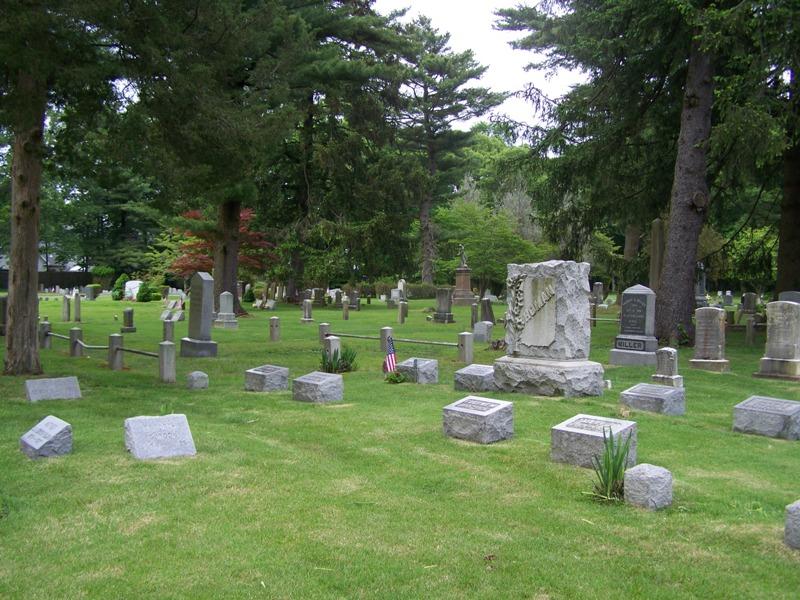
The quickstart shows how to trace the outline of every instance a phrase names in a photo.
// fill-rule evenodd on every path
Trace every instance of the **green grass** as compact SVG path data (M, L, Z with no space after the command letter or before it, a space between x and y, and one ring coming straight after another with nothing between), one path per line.
M619 411L619 391L650 378L648 367L605 367L615 388L600 398L569 399L493 394L515 403L515 439L486 447L445 438L441 431L441 407L465 395L452 389L453 372L461 367L454 348L397 344L398 360L416 356L439 359L440 385L384 384L378 341L343 340L358 352L358 371L345 374L345 402L319 407L292 401L290 392L265 394L243 392L243 370L264 364L289 366L292 378L319 367L318 322L331 321L333 331L377 335L381 326L394 325L396 336L451 341L468 325L468 308L456 308L456 325L426 323L423 311L433 301L413 301L406 324L396 324L396 312L374 304L342 321L339 310L314 310L315 325L301 325L299 307L280 306L283 341L270 343L267 311L240 320L239 331L215 330L219 359L178 359L178 385L159 384L155 359L128 355L124 372L108 372L103 351L81 359L68 358L63 340L41 354L47 376L79 375L83 400L26 403L22 378L0 377L0 598L589 598L796 598L800 583L800 554L782 545L784 506L800 497L800 443L731 433L732 406L754 393L800 400L800 385L752 377L763 349L763 331L752 349L744 346L744 332L732 332L727 348L733 371L722 375L688 369L689 349L679 351L686 388L688 413L684 418ZM638 460L670 468L675 479L673 508L656 513L591 500L592 471L549 462L549 431L553 425L580 412L606 416L628 415L639 423ZM127 416L185 412L199 453L192 459L138 462L125 453L122 424ZM74 452L65 458L31 461L18 450L18 438L48 413L67 420L74 428ZM104 299L81 304L85 342L100 345L121 326L123 304ZM160 303L135 305L137 333L124 336L127 347L153 351L160 338ZM593 329L593 359L606 364L616 326L606 322ZM192 393L183 387L187 372L200 369L210 374L210 390ZM40 303L59 334L71 326L60 322L60 302ZM490 364L500 353L476 347L475 362ZM176 338L186 335L187 322L177 323Z

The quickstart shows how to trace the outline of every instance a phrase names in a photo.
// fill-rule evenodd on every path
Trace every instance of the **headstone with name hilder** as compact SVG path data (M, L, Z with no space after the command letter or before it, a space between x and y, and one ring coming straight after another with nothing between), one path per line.
M610 353L609 362L614 365L655 365L658 342L654 335L655 327L655 306L656 294L650 289L641 285L637 285L627 288L622 295L622 303L620 315L620 333L615 337L614 346Z

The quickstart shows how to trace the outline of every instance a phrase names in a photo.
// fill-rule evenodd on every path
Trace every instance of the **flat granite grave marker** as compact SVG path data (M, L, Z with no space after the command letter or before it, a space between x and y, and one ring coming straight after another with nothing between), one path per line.
M444 407L443 412L443 431L446 436L484 444L488 444L513 437L513 403L477 396L468 396Z
M652 380L657 384L679 388L683 388L683 377L678 374L678 351L672 348L664 347L656 351L657 369L655 374L651 376Z
M401 362L396 365L396 370L404 375L408 381L420 384L434 384L438 383L438 361L434 359L428 359L412 357Z
M655 327L655 306L656 294L650 289L641 285L635 285L623 291L620 318L620 333L615 337L614 346L609 355L609 363L615 365L656 365L656 360L655 352L657 348L658 342L654 335Z
M477 392L496 391L497 387L494 381L494 367L490 365L475 364L471 364L455 372L454 377L454 389L459 390Z
M245 371L245 391L264 392L278 391L288 389L288 383L289 369L284 367L269 365L265 365Z
M297 378L293 380L293 399L299 401L318 403L334 402L343 400L343 394L344 388L342 375L315 371Z
M800 439L800 402L761 396L753 396L735 406L733 417L733 430L737 432L761 435L774 438L781 438L789 440L795 440Z
M125 419L124 426L125 446L135 459L143 460L188 456L195 456L196 450L186 416L182 414L171 414L162 416L139 416Z
M548 396L578 396L601 395L603 390L603 365L588 360L591 332L589 318L589 264L570 261L550 261L536 264L508 264L508 308L506 322L506 356L494 361L495 382L500 390Z
M72 452L73 439L71 425L63 420L51 415L44 418L20 438L20 450L31 459L64 455Z
M82 398L78 380L74 375L69 377L55 378L34 379L25 381L25 390L28 401L35 402L42 400L61 400L78 399Z
M685 415L685 388L653 384L641 383L621 392L620 399L621 403L633 409L671 415Z
M181 339L181 357L217 357L217 343L211 340L213 304L213 290L214 280L207 272L197 272L191 278L191 295L189 313L189 336Z
M623 442L630 437L630 444L627 462L627 466L632 466L636 464L637 449L637 424L631 421L583 414L579 414L551 428L551 460L591 469L593 465L592 459L596 456L600 457L604 451L604 434L614 436L616 442Z
M776 378L800 381L800 303L784 301L775 301L767 304L766 310L767 316L767 337L765 353L759 364L759 370L755 375L759 377Z
M725 310L717 307L702 307L695 310L695 337L694 356L689 362L691 367L710 371L723 372L728 370L729 362L725 357Z

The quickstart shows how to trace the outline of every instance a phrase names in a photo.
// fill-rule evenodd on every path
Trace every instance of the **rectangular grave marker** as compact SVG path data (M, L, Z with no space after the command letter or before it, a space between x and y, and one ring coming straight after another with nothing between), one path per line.
M513 403L477 396L468 396L443 408L443 431L446 436L484 444L492 443L513 437Z
M74 376L69 377L36 379L25 381L25 389L27 398L29 402L35 402L43 400L68 399L79 399L82 397L78 379Z
M162 416L139 416L126 419L124 423L125 443L126 447L137 460L144 460L188 456L193 456L197 453L187 419L184 414L171 414Z

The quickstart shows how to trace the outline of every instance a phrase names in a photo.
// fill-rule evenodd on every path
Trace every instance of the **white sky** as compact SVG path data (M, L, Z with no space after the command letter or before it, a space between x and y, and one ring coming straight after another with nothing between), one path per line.
M494 13L497 9L512 7L521 4L533 4L532 0L437 0L376 0L375 7L378 12L384 14L396 9L409 8L406 18L412 19L421 14L428 16L440 33L451 33L450 46L456 52L472 49L478 62L489 67L479 83L496 91L514 92L524 88L528 83L533 82L551 98L560 96L581 79L579 74L564 71L548 78L545 72L523 70L526 65L537 60L537 56L530 52L512 49L508 43L521 35L516 32L498 31L492 28L496 20ZM536 121L532 106L522 98L509 98L504 104L495 109L495 113L505 113L514 120L531 124Z

